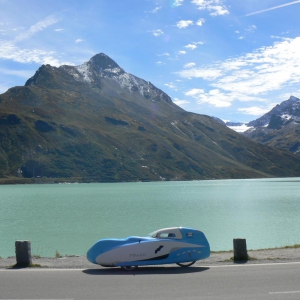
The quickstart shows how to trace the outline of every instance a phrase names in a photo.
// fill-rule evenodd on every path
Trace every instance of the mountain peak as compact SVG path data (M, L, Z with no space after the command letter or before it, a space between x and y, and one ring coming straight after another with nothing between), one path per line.
M120 75L125 73L125 71L113 60L110 57L103 53L100 53L95 55L87 62L83 63L83 64L76 67L75 67L78 72L82 75L85 81L90 82L97 82L99 78L104 77L108 78L112 78Z
M151 83L124 71L117 63L104 53L100 53L93 56L89 61L77 66L73 66L63 65L58 68L48 65L44 65L39 68L35 75L26 82L26 86L37 85L52 88L64 88L65 85L72 85L75 81L95 87L101 88L105 83L109 81L117 83L123 90L127 90L131 93L139 94L148 100L155 102L164 101L162 102L172 103L171 98L161 90L157 88Z
M254 127L244 132L245 136L257 142L273 147L289 151L295 154L300 155L299 129L300 127L300 99L294 96L290 96L290 98L278 104L270 111L261 117L249 123L248 126L252 126Z
M291 95L289 99L291 101L297 102L300 101L300 99L292 95Z
M259 127L269 126L268 125L273 115L282 118L287 119L293 119L298 121L300 118L300 99L294 96L290 96L290 98L278 104L271 110L265 114L261 117L248 123L248 126Z
M113 60L110 57L103 53L101 53L94 55L88 62L88 64L95 67L102 68L103 70L108 69L113 69L117 68L121 69L119 65Z

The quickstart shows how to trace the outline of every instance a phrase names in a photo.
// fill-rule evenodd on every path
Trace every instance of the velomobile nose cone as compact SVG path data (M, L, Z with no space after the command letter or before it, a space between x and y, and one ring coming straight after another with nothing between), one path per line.
M92 263L97 264L96 259L97 255L96 251L95 247L96 249L95 245L91 247L87 252L86 256L89 262L90 261Z
M103 253L104 252L108 250L107 243L106 239L102 239L102 240L97 241L87 252L86 258L87 256L88 261L92 262L90 263L98 264L96 261L97 257Z

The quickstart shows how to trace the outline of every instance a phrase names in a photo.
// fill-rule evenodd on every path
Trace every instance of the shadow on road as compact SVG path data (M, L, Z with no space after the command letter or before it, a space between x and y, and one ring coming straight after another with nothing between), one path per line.
M174 275L179 274L196 273L205 271L210 269L207 267L192 267L188 268L176 267L140 267L137 269L129 271L116 267L117 268L97 269L88 269L81 271L84 273L90 275L153 275L160 274L169 275L167 274Z

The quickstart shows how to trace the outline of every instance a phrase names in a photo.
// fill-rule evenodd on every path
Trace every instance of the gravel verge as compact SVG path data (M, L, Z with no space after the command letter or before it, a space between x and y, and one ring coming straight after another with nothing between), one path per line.
M195 266L225 265L232 265L244 263L245 264L277 263L296 262L300 262L300 248L280 248L275 249L255 250L248 250L249 261L245 262L234 262L233 257L233 251L223 252L215 252L211 253L211 256L207 259L196 262ZM60 258L39 258L33 257L32 262L33 266L43 268L72 268L77 269L102 268L101 266L92 264L87 260L85 256L67 256ZM11 257L7 258L0 258L0 268L10 268L16 264L16 257Z

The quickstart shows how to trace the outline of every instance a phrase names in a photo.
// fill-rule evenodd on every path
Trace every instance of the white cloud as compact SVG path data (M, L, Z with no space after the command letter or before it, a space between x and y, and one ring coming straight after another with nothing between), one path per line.
M277 36L271 35L270 38L273 39L277 39L282 40L283 39L282 36Z
M249 32L253 32L258 28L254 25L250 25L247 29L246 27L246 31Z
M190 50L193 50L197 48L198 47L194 44L189 44L185 46L184 47Z
M164 34L165 33L161 30L160 29L156 30L148 31L151 33L155 36L156 36L156 37Z
M41 21L30 27L29 32L34 33L40 31L41 31L46 28L52 25L57 23L58 21L58 19L53 15L51 15Z
M173 102L177 105L180 106L184 106L185 104L189 104L190 102L186 100L181 100L177 98L174 98Z
M212 90L199 94L197 99L201 99L214 105L220 105L214 101L210 101L212 91L218 91L218 99L224 103L230 103L234 101L265 101L261 97L270 92L282 90L300 82L300 37L293 39L286 39L280 42L276 42L271 46L259 48L252 52L239 57L228 59L222 62L196 68L184 69L176 73L181 77L190 79L195 78L201 78L208 81Z
M200 18L196 23L196 25L201 26L204 24L205 20L204 18Z
M257 116L261 116L270 111L269 107L268 109L255 106L251 106L253 107L242 108L238 108L238 111L243 113L245 114Z
M182 55L186 54L186 51L182 50L177 52L179 53L178 54Z
M172 6L178 7L176 6L181 6L184 0L173 0Z
M228 107L232 105L232 102L238 98L239 100L244 102L253 100L257 100L257 98L244 96L238 93L232 92L227 93L219 89L213 89L207 92L202 89L191 89L185 93L186 96L190 96L196 99L196 100L198 104L207 103L216 107ZM265 99L260 99L260 101L265 101Z
M181 77L190 79L193 78L202 78L206 80L213 80L221 76L222 75L222 71L218 69L208 68L207 69L203 68L194 68L187 70L183 70L176 73L177 74Z
M18 42L22 40L27 39L36 33L43 30L52 25L57 23L59 20L58 18L53 15L51 15L46 18L42 20L35 24L36 25L31 26L29 30L16 37L15 42Z
M80 43L84 41L85 40L80 39L76 39L75 42L76 43Z
M287 41L275 43L273 46L261 48L252 53L249 53L244 56L234 59L231 63L240 64L233 73L227 75L214 85L220 86L226 82L226 86L222 87L226 90L231 90L231 91L239 89L241 92L255 95L281 89L283 86L300 81L300 75L299 71L300 67L300 52L296 50L300 48L300 37ZM230 64L230 60L225 63ZM221 66L222 70L225 66Z
M191 20L182 20L178 22L177 21L176 26L181 29L183 28L186 28L191 25L193 25L193 21Z
M184 68L191 68L195 66L196 64L193 62L189 63L188 63L184 65Z
M73 64L66 62L62 62L56 57L56 53L53 51L47 51L39 49L21 49L10 42L2 42L0 45L0 58L17 62L22 63L30 63L45 64L49 64L54 66L58 66L62 64Z
M227 107L231 106L231 102L227 95L224 94L217 89L211 90L207 93L202 89L193 89L185 93L186 96L190 96L194 98L196 100L198 104L207 103L208 103L216 107Z
M197 48L197 45L201 45L204 43L202 42L193 42L185 46L184 47L190 50L193 50Z
M202 89L197 89L195 88L185 93L185 95L190 96L194 96L192 97L199 95L199 94L203 94L205 91Z
M0 59L10 60L21 63L25 63L50 64L54 66L58 66L62 64L72 64L70 63L61 61L57 56L56 52L37 48L32 46L32 48L19 46L23 41L28 39L37 33L44 30L49 27L58 22L60 20L55 15L51 15L46 18L40 21L33 25L26 31L20 34L15 38L11 40L0 40ZM25 77L25 74L20 71L10 71L16 74L10 73L13 75ZM2 73L5 72L2 68Z
M245 35L241 35L237 38L240 40L246 39L245 38L245 36L247 36L247 33L254 33L256 31L257 27L256 25L251 25L247 27L244 31L244 33ZM236 34L240 34L240 31L235 31Z
M60 28L54 30L57 32L64 31L64 29Z
M229 12L226 7L222 2L224 2L221 0L194 0L191 2L197 6L199 10L205 10L212 11L210 14L210 15L215 16L229 14Z
M166 86L171 89L177 90L177 87L171 82L169 83L163 84Z
M229 14L229 12L226 7L221 6L217 5L218 6L211 6L210 10L214 10L215 11L209 14L212 16L224 15Z
M150 13L157 13L162 7L161 5L160 7L156 7L151 11L148 12Z
M167 52L166 52L162 54L157 54L157 56L169 56L171 55Z

